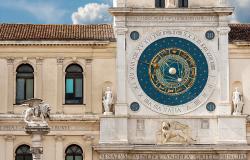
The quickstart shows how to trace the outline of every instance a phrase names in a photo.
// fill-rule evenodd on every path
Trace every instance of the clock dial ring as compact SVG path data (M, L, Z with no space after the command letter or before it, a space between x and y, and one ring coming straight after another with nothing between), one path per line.
M182 30L161 30L153 33L146 37L136 45L135 50L129 54L128 69L128 80L131 91L135 94L129 94L132 101L139 100L142 107L146 107L153 111L161 114L174 115L179 115L191 112L207 102L207 101L212 94L215 89L217 81L217 71L216 60L214 56L203 41L198 38L197 36L190 32ZM158 40L166 38L172 38L170 37L180 38L189 41L198 47L204 55L208 65L208 75L207 82L204 88L200 94L196 96L193 100L189 101L186 103L178 105L168 105L160 103L146 94L143 89L143 86L140 85L140 79L137 74L138 72L138 64L142 65L149 66L152 59L147 61L141 61L141 57L143 56L143 52L147 49L149 45ZM177 47L171 46L169 46L164 48L175 48ZM158 53L161 49L160 49L154 53ZM179 42L173 42L174 44Z
M200 49L194 44L186 39L174 37L167 37L155 41L148 46L142 53L139 59L137 67L137 75L139 83L142 89L150 98L159 103L165 105L172 106L176 106L185 104L191 101L197 97L203 90L207 82L208 78L208 65L205 57ZM169 77L169 79L175 80L176 78L177 82L179 78L184 79L187 83L183 84L178 87L172 83L165 82L163 85L158 85L157 82L164 82L159 78L154 78L159 76L152 76L152 67L157 62L162 63L169 59L173 61L174 59L185 66L185 71L192 71L193 69L194 74L187 73L188 78L184 77L177 77L174 79L173 78L176 74L172 76L169 74L163 74ZM178 66L170 67L169 70L172 69L174 74L175 70L178 74ZM166 53L170 48L172 52L175 50L177 51L168 55ZM159 63L157 67L162 67ZM177 57L176 52L180 54ZM172 84L172 88L168 86Z
M194 84L196 77L196 64L192 57L187 53L185 53L185 51L175 48L169 48L161 50L158 54L157 53L150 63L149 72L151 82L158 91L171 96L172 95L178 95L183 93L187 91Z

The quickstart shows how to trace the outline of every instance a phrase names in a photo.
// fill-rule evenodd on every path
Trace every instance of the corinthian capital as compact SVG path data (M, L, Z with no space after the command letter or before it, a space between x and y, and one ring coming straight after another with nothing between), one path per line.
M7 64L9 65L13 65L14 61L14 58L10 57L6 58L7 60Z
M128 32L128 28L122 27L118 27L120 28L116 28L115 31L117 35L124 35Z
M64 60L64 58L62 57L58 57L57 59L57 63L58 65L62 65Z

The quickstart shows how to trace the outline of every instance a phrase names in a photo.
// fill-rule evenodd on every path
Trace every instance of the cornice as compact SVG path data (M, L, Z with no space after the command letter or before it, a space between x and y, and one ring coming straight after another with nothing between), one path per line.
M109 11L112 15L117 16L127 16L144 15L148 15L152 16L157 15L198 15L221 15L225 16L230 15L233 13L234 9L234 7L209 7L191 8L156 8L138 8L126 7L128 8L122 7L118 7L114 8L110 8Z
M57 121L81 121L94 122L98 122L99 120L99 116L97 115L71 115L57 114L54 114L50 115L50 122ZM22 121L24 117L24 115L16 114L0 114L0 122L3 121L10 121L8 122L15 121Z
M113 42L107 41L0 41L0 46L104 46L108 45Z

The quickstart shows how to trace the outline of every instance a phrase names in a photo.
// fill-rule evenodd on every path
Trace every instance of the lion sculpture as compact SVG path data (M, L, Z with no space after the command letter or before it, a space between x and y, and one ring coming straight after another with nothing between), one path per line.
M162 133L162 143L164 144L171 143L188 143L188 144L194 141L189 135L189 126L185 125L175 121L176 122L163 122L162 125L162 129L161 127Z
M24 106L28 106L30 108L28 108L23 112L24 114L24 120L28 125L39 124L47 124L46 119L49 118L50 118L50 112L51 108L50 108L49 104L45 103L43 100L39 99L32 99L24 101L22 105Z

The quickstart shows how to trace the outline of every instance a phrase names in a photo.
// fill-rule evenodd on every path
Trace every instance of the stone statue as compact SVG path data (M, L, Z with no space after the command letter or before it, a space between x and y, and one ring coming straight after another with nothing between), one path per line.
M193 142L194 140L190 137L189 132L189 126L185 125L186 124L182 124L179 122L175 121L173 122L163 122L162 125L161 129L162 135L162 144L174 143L189 144Z
M24 120L28 126L46 126L48 125L46 121L47 118L50 118L50 112L51 108L50 108L49 104L45 103L43 100L39 99L32 99L24 101L22 105L24 106L28 106L29 108L24 111Z
M235 92L234 90L232 98L233 104L233 115L241 115L242 113L243 108L244 104L243 101L243 97L239 91L238 92L238 88L235 88Z
M166 8L176 8L176 0L166 0Z
M105 115L109 115L112 114L111 109L111 107L113 103L113 96L112 91L110 87L107 87L104 94L103 99L102 103L103 101L104 110L105 112L104 113Z

